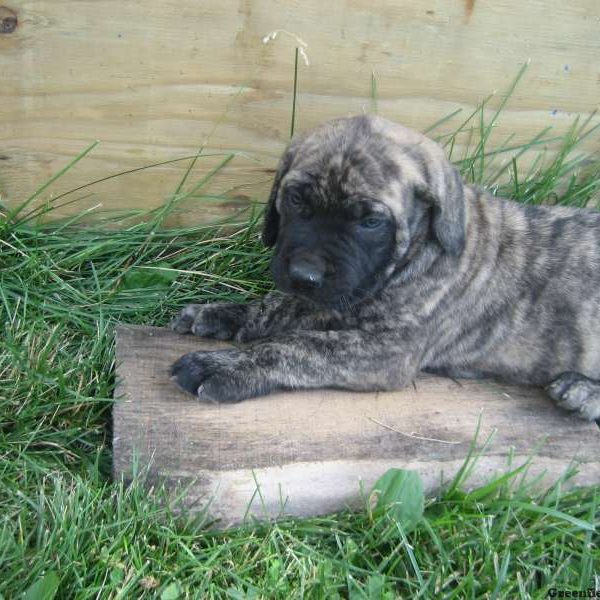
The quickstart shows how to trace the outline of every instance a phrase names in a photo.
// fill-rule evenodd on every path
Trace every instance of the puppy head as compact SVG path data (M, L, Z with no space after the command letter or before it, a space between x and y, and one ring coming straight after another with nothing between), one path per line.
M293 140L282 157L266 209L263 234L264 244L276 247L271 269L277 286L284 291L304 296L323 306L334 308L350 306L377 292L396 268L406 265L417 242L429 238L437 243L446 254L458 255L463 251L465 234L463 186L460 177L437 144L417 132L377 117L360 116L331 121Z

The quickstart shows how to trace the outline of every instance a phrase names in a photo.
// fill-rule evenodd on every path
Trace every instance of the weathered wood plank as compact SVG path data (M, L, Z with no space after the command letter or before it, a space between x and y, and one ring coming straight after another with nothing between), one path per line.
M600 53L600 4L595 0L578 0L568 3L553 0L468 2L333 0L325 4L317 0L289 4L265 0L239 0L228 2L198 2L194 0L83 0L74 8L69 0L28 0L7 5L17 16L17 28L0 34L0 195L11 205L22 199L97 137L103 143L71 173L52 188L56 194L115 172L194 153L206 141L206 150L245 150L261 162L235 161L224 170L211 189L216 192L253 184L229 195L262 196L267 186L264 170L272 168L289 135L294 40L283 35L267 45L261 40L275 29L289 29L307 42L310 66L301 65L297 130L307 129L328 118L371 109L371 72L377 75L380 114L422 129L461 106L468 112L491 92L506 90L521 65L530 58L529 70L498 124L495 142L514 132L516 142L529 139L547 125L556 125L557 133L565 130L577 114L586 114L597 106L600 84L597 58ZM158 206L175 188L185 166L176 164L115 179L93 188L94 196L61 210L61 215L101 202L104 208L144 208ZM187 219L213 219L213 211L189 201ZM454 129L463 117L457 117L441 131ZM597 142L588 140L587 150L597 150Z
M463 381L459 384L445 378L427 377L417 380L416 387L393 393L361 394L327 390L277 394L232 405L204 405L178 390L169 380L167 366L180 355L195 349L221 347L226 344L176 334L161 328L125 326L117 332L117 386L113 423L114 477L131 477L134 455L142 468L148 466L150 479L165 479L169 485L190 485L185 503L193 510L200 510L212 499L210 514L224 525L240 522L251 503L250 515L276 517L285 503L284 514L301 515L322 514L361 503L361 482L366 490L390 467L414 468L422 475L428 493L438 489L441 481L451 478L463 462L480 423L478 447L491 435L490 446L472 474L469 485L479 485L511 464L515 468L534 454L530 475L546 472L540 482L548 483L562 474L572 459L580 462L580 472L573 481L580 484L600 483L600 433L596 425L583 422L557 409L539 390L502 385L489 381ZM262 499L255 495L258 481Z

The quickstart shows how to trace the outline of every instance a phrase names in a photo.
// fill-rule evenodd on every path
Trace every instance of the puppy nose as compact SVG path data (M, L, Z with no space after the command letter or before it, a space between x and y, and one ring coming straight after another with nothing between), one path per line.
M323 283L325 272L325 265L323 260L317 257L299 257L290 259L289 270L289 277L294 284L304 287L313 288L320 288Z

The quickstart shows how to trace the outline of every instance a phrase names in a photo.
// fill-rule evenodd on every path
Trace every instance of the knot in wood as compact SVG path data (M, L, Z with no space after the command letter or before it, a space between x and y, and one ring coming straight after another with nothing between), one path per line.
M18 19L16 13L11 9L5 6L0 6L0 34L9 34L14 32L17 27L18 23Z

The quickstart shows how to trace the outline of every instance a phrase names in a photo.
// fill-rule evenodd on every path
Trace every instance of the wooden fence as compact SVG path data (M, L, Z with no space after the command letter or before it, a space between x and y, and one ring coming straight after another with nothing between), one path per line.
M206 153L240 153L205 186L204 193L225 194L227 200L189 198L180 219L204 220L237 210L251 199L265 196L277 158L289 138L296 46L303 47L309 64L299 58L296 128L301 131L331 117L373 110L421 130L460 108L463 112L443 124L437 132L452 131L489 93L498 92L488 105L494 109L524 63L530 64L500 119L492 141L497 144L511 133L516 144L530 138L548 125L563 133L578 114L586 115L596 108L600 97L600 3L596 0L528 0L422 0L219 0L12 0L0 8L0 192L3 204L16 205L96 138L102 143L51 188L53 196L117 172L191 155L203 148ZM57 214L68 214L100 203L106 209L147 208L160 205L174 190L190 162L180 161L107 180L60 200L82 197L79 203L63 207ZM200 158L190 181L197 181L224 157ZM589 140L587 151L598 152L598 141ZM46 192L38 201L47 201L52 195ZM267 34L280 31L274 40Z

